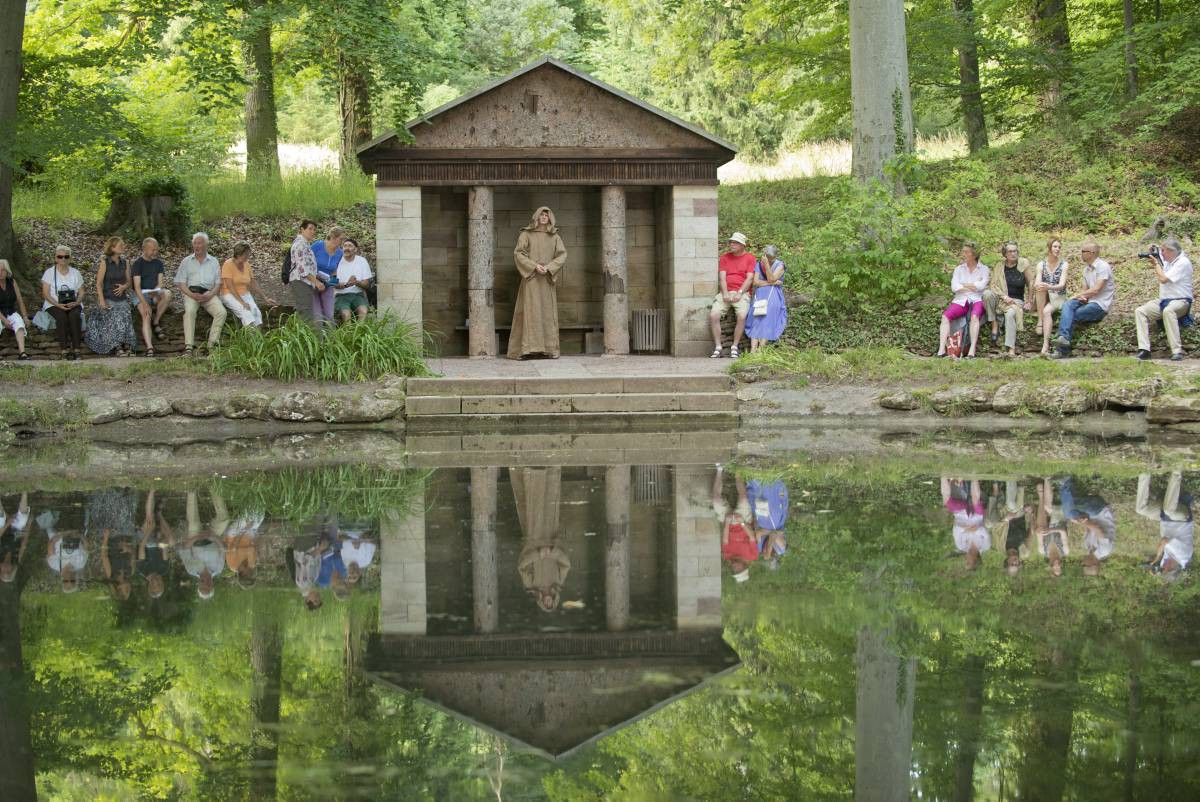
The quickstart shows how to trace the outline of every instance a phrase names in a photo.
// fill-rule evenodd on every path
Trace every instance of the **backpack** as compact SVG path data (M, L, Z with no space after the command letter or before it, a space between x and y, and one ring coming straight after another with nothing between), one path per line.
M281 277L282 283L286 285L290 283L290 274L292 270L291 248L289 247L285 252L285 254L282 265L282 272Z

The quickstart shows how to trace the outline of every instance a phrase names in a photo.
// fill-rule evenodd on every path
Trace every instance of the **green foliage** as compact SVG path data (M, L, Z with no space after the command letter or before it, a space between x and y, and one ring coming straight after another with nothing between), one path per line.
M826 205L831 208L830 220L814 233L805 255L805 273L819 293L814 301L825 308L859 307L864 304L901 304L927 294L940 276L939 262L944 248L912 195L898 195L882 182L871 181L865 184L842 182L832 186Z
M167 197L172 200L168 210L158 218L152 220L142 215L138 216L137 222L129 222L123 232L129 241L136 242L148 237L154 237L164 243L178 243L187 242L190 236L194 213L186 186L178 177L137 174L116 177L105 184L104 193L110 204L110 208L124 214L154 198Z
M383 314L322 331L308 324L297 315L290 316L282 325L265 332L249 327L238 329L211 356L212 369L219 373L240 373L262 378L272 378L287 382L305 378L345 383L377 379L386 376L428 376L421 342L411 324Z
M210 177L198 177L190 182L189 187L199 219L209 221L236 215L269 217L276 216L323 218L337 211L349 208L361 203L374 203L374 192L372 179L357 171L337 172L326 169L293 173L278 179L248 180L239 174L220 173Z
M22 399L0 396L0 426L13 428L30 427L45 431L61 430L73 431L81 428L87 424L86 403L83 398L76 396L60 398Z
M417 471L388 471L369 465L338 465L317 470L291 467L279 471L257 473L253 477L237 476L215 480L213 490L227 500L233 509L258 511L293 522L310 522L333 508L344 520L371 520L386 511L404 517L422 497L428 474Z

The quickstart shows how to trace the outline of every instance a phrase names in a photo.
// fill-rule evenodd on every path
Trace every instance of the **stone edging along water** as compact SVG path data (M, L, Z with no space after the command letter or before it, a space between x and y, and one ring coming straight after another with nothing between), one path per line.
M380 388L364 395L337 394L307 391L290 391L274 395L261 392L237 393L224 398L198 397L172 399L150 396L126 399L86 398L86 419L92 426L132 418L157 418L174 414L192 418L223 418L231 420L246 420L342 424L381 422L403 416L406 395L401 388Z
M875 402L884 409L902 411L929 410L947 416L961 416L976 413L995 413L1013 415L1038 415L1058 417L1110 410L1144 412L1148 423L1169 425L1200 422L1200 391L1176 386L1159 377L1153 379L1095 384L1081 382L1038 385L1030 383L1007 383L996 388L965 386L934 390L922 389L891 391L879 395Z

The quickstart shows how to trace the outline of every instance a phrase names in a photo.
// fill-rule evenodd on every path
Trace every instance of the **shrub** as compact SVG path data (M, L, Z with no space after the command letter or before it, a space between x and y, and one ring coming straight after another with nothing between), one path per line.
M182 243L188 241L193 213L187 188L179 178L174 176L153 176L111 180L105 186L105 193L110 205L107 215L100 228L105 233L122 232L132 243L147 237L154 237L163 243Z
M815 302L824 307L848 308L864 304L877 305L902 304L928 294L935 281L941 279L945 248L936 235L932 226L923 219L921 206L909 195L896 195L882 182L872 181L867 183L841 182L831 185L827 195L827 205L832 211L829 220L813 234L812 243L805 253L807 269L818 294Z
M226 373L244 373L260 378L272 378L284 381L311 379L344 383L376 379L386 375L423 376L429 373L423 359L423 348L414 326L384 314L322 331L308 324L297 315L290 316L281 326L265 332L255 328L239 328L212 356L211 363L214 371Z

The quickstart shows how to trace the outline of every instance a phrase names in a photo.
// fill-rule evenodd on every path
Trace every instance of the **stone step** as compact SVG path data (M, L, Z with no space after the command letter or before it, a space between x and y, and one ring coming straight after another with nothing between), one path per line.
M470 396L598 394L671 393L701 393L730 392L733 386L732 378L723 374L703 375L651 376L627 377L524 377L502 378L417 378L408 380L407 391L410 396Z
M429 414L410 417L406 422L406 432L411 435L441 435L494 433L523 434L532 432L577 433L633 433L675 431L731 431L737 428L739 420L738 413L733 411L657 411L647 412L496 414ZM653 463L655 448L637 461Z
M702 411L729 412L736 410L736 397L729 392L709 393L690 392L676 393L596 393L556 395L487 395L443 396L409 395L406 402L407 417L432 415L507 415Z

